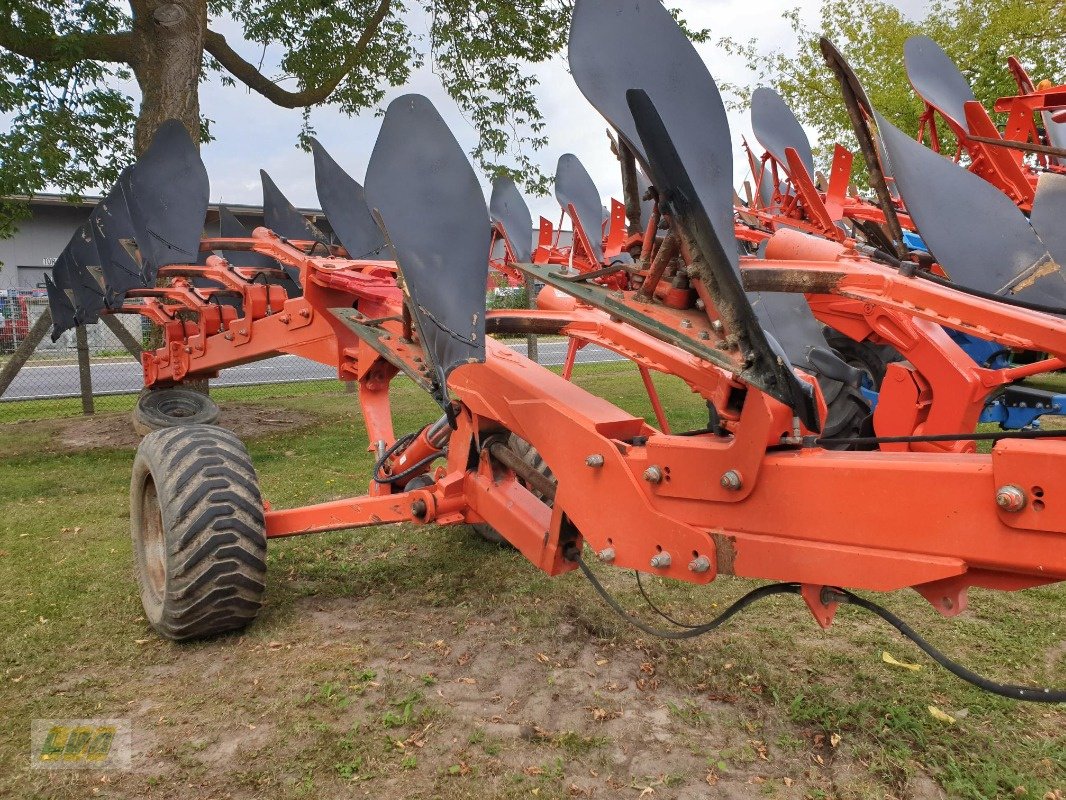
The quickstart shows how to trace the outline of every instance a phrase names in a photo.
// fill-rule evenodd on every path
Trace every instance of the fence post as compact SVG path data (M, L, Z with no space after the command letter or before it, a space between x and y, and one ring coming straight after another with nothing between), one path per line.
M527 335L527 357L534 362L539 363L538 340L537 334L531 333ZM525 277L525 288L527 296L527 307L531 309L536 309L535 287L533 278L527 275Z
M84 325L78 325L76 329L76 339L81 397L83 414L91 416L94 412L94 404L91 375L89 351L86 329Z
M0 372L0 397L4 394L20 370L35 350L37 346L44 337L52 323L51 310L46 308L34 324L26 337L19 345L7 363Z
M103 314L100 319L116 337L134 359L140 362L142 350L140 343L116 317L108 314Z

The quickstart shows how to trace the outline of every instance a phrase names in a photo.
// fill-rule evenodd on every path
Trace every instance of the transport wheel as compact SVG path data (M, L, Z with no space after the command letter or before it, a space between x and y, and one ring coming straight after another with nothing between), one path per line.
M142 440L135 456L131 484L131 529L137 577L146 618L155 630L167 639L180 640L210 636L243 628L254 620L261 606L265 587L266 549L264 510L257 477L245 447L232 432L215 426L190 425L156 430Z
M517 453L529 464L546 477L553 478L552 473L536 450L529 443L512 433L508 439L507 445ZM511 546L502 535L487 523L475 523L471 527L485 540L498 545ZM535 491L530 490L540 499L550 506L551 502Z
M216 424L220 416L220 409L211 398L204 394L186 388L174 387L141 392L132 415L133 426L136 433L145 436L153 431L171 427L197 424L210 425Z

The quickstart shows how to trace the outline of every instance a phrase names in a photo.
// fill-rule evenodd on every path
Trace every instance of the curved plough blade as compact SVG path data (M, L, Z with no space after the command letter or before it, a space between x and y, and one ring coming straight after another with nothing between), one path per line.
M436 385L433 393L442 406L447 406L446 377L459 366L485 360L485 320L490 232L488 213L476 174L453 135L428 98L412 93L395 99L388 108L367 169L365 189L368 206L379 215L409 293L412 315L432 364Z
M146 264L143 260L139 263L132 253L141 253L140 239L151 236L136 226L122 184L127 185L135 168L131 167L124 171L117 185L94 209L89 219L98 259L94 265L102 274L105 293L105 307L112 308L120 306L126 291L150 285Z
M1030 221L1052 258L1060 268L1066 266L1066 175L1044 172L1039 175ZM1052 297L1062 305L1066 306L1066 281L1048 281L1039 284L1047 290L1047 296Z
M365 259L376 260L389 258L384 239L367 206L363 187L344 171L317 140L311 139L313 153L317 194L324 213L333 231L352 259Z
M667 10L659 2L579 0L575 5L568 52L571 71L584 96L624 136L660 193L660 200L692 235L700 251L701 273L729 330L735 334L746 364L739 377L784 403L812 430L820 428L810 386L798 379L781 351L772 346L739 282L739 262L733 222L731 136L721 96L701 57ZM642 59L636 60L620 48L603 48L602 41L625 41L634 31L642 32ZM805 305L803 296L794 300Z
M789 406L808 429L818 431L820 424L811 386L798 379L784 353L772 346L738 280L737 255L734 240L730 239L724 244L717 234L705 210L703 199L693 183L666 125L646 92L631 89L627 94L635 125L647 156L650 175L660 194L660 206L668 209L693 239L710 268L702 276L736 338L747 365L740 374L741 378ZM794 300L805 303L801 295Z
M133 167L119 182L125 201L142 263L145 282L149 285L154 284L158 268L173 264L195 264L199 256L199 245L203 232L210 190L207 172L185 127L176 120L168 120L158 128L149 146Z
M89 265L98 265L101 260L96 250L96 243L91 222L86 220L78 229L58 258L52 272L52 283L56 291L48 291L49 305L53 320L52 340L56 341L63 332L78 325L96 323L105 305L105 292L101 282L89 271Z
M628 89L644 89L673 137L673 142L721 242L734 242L732 199L732 154L728 122L720 94L700 55L662 3L637 0L577 0L573 13L568 50L569 65L576 84L589 102L617 129L647 169L647 158L626 99ZM641 38L640 59L624 47L604 47L604 42L630 41L637 30Z
M299 269L287 268L268 256L249 250L224 250L219 252L232 266L264 270L265 282L282 286L289 298L302 296L303 292L299 279ZM227 207L219 205L219 235L223 238L249 238L251 234L244 225ZM213 286L218 285L209 280L194 279L194 286ZM281 270L285 275L278 274Z
M1025 217L1005 194L984 180L931 150L896 128L875 111L874 116L887 159L887 170L893 177L912 219L929 249L955 282L962 286L1002 295L1015 295L1024 300L1041 303L1066 296L1066 285L1060 270L1054 265L1046 247Z
M809 176L814 176L814 163L812 150L806 134L790 108L776 92L769 88L759 87L752 93L750 115L752 129L756 138L762 146L783 168L788 169L788 163L785 153L786 148L791 147L796 150Z
M574 222L581 227L587 238L591 253L597 262L603 262L602 233L603 208L599 193L592 179L576 155L568 153L561 156L558 161L555 179L555 197L564 211L568 211L568 206L572 206L577 218Z
M278 265L276 261L268 256L252 251L221 251L222 256L231 264L235 266L268 269L277 269ZM227 207L219 205L219 235L223 238L248 238L251 234L245 226Z
M265 170L260 170L263 198L264 225L283 239L302 241L316 241L328 244L329 238L309 220L300 213L281 191Z
M489 210L491 220L502 227L507 240L507 244L517 263L527 263L531 261L532 251L533 223L531 213L518 188L511 178L504 176L493 181Z
M956 65L930 37L918 35L908 38L904 46L904 61L909 80L915 92L928 104L932 106L956 128L963 131L967 130L965 103L976 100L972 89Z

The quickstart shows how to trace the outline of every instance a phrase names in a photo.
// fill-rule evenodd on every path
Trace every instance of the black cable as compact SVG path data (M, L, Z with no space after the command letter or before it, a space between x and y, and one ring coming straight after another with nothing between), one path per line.
M914 643L937 663L961 679L988 692L1007 698L1034 702L1053 703L1066 703L1066 690L1059 690L1042 687L1029 687L995 682L978 674L950 659L933 646L896 615L879 605L856 595L846 590L832 590L837 593L848 603L864 609L876 615L891 625Z
M646 591L643 585L640 572L634 569L637 584L641 594L647 604L655 614L669 622L681 628L690 629L699 627L699 625L684 623L675 619L657 606L652 600Z
M648 634L667 639L680 640L692 638L709 632L719 627L740 611L758 600L774 595L787 593L796 594L800 593L800 585L796 583L778 583L760 587L747 593L708 623L689 627L682 631L672 631L655 628L628 614L615 599L602 585L579 555L574 555L574 559L594 588L613 610L629 623Z
M1066 703L1066 691L1041 687L1030 687L996 682L984 677L948 658L896 615L876 603L842 589L830 589L831 599L856 606L874 614L890 624L935 661L957 677L987 692L1010 699L1047 703ZM676 621L657 608L650 600L641 585L641 593L656 613L685 630L672 631L655 628L631 616L603 586L578 554L571 556L598 593L617 614L635 627L651 635L670 640L689 639L712 631L736 614L758 600L777 594L800 594L800 583L776 583L757 588L746 594L709 622L701 625L690 625Z

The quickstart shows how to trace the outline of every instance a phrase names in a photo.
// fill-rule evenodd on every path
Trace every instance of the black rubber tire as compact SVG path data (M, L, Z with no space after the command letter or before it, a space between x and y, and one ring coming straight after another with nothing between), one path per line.
M824 332L824 337L829 345L841 359L851 366L861 371L868 380L868 388L878 391L884 379L888 364L903 360L902 355L889 345L880 346L865 342L856 342L845 335L827 327Z
M136 453L131 482L131 530L137 578L145 614L152 627L165 638L176 640L206 637L240 629L252 622L260 609L265 588L266 548L264 509L256 474L244 445L232 432L215 426L189 425L154 431L143 439Z
M134 430L140 435L145 436L153 431L178 426L197 425L213 425L218 422L221 413L219 408L210 397L199 392L179 387L142 391L132 416Z
M549 478L553 478L553 474L537 451L526 441L511 433L507 443L510 448L520 455L522 459L532 466L539 472ZM498 545L511 547L510 543L488 523L476 523L470 526L485 540ZM533 491L536 496L550 506L551 502L538 493Z

